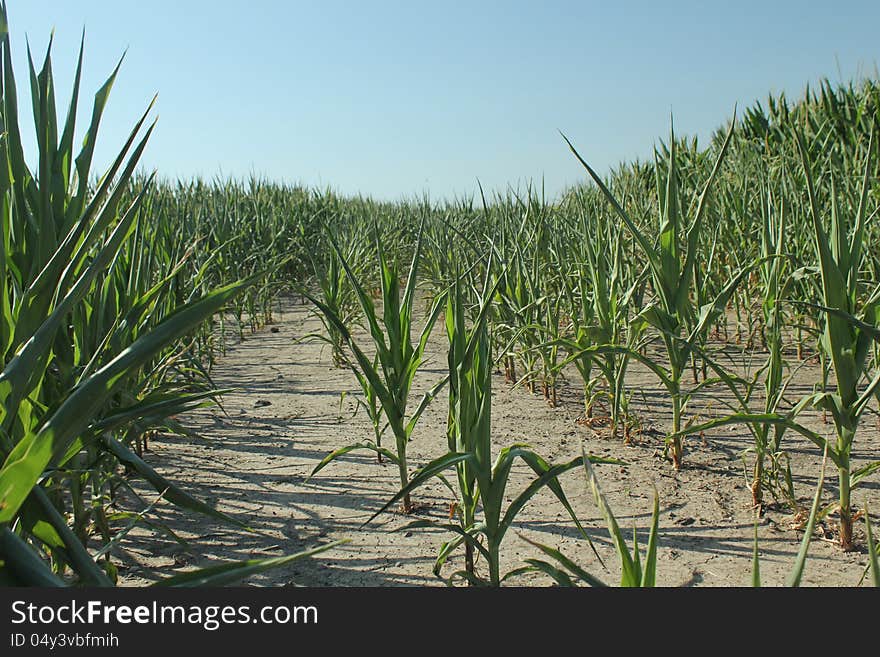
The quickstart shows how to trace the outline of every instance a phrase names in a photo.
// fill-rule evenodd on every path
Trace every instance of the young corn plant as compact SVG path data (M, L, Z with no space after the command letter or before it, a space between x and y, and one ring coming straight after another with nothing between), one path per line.
M50 51L39 73L29 60L39 165L32 173L23 155L5 2L0 2L0 94L0 369L0 583L53 586L72 584L107 586L115 584L115 569L109 561L109 550L125 532L112 536L107 505L109 484L125 481L115 472L121 465L139 474L172 504L243 526L163 478L132 451L127 437L163 422L170 415L198 406L217 391L193 391L167 384L182 347L205 322L258 279L247 278L170 305L166 302L172 281L181 271L181 258L169 257L169 270L158 269L138 282L142 269L136 265L143 205L152 181L133 187L133 174L154 128L143 129L150 109L140 119L105 173L93 187L92 161L100 120L119 66L96 94L89 128L77 153L74 138L82 65L82 48L66 121L58 125ZM270 563L262 560L221 566L226 580L299 558L295 555ZM202 571L205 580L217 582L221 571ZM93 553L94 538L103 546ZM172 577L166 584L181 584Z
M833 176L831 181L830 214L830 236L823 223L815 188L809 149L802 134L796 133L797 143L806 180L817 257L821 274L822 310L826 312L826 321L820 345L833 364L836 387L834 392L819 391L810 400L815 406L831 414L836 432L836 444L828 449L830 457L838 468L839 490L839 543L846 552L853 549L853 523L851 503L851 490L857 478L851 470L850 455L860 419L880 383L880 368L861 391L859 382L870 373L870 352L874 331L880 324L880 291L876 291L866 299L863 293L864 284L860 276L864 261L863 243L865 235L876 133L876 127L871 133L865 158L861 186L858 197L841 206Z
M761 245L763 258L759 266L762 294L763 339L769 354L764 367L764 414L775 414L782 403L786 387L783 381L785 366L783 355L782 313L786 287L785 271L786 261L783 246L785 242L785 209L783 200L778 212L774 213L772 200L769 190L764 195ZM763 505L763 490L766 485L764 472L767 456L779 453L785 428L783 424L772 426L762 423L753 424L755 459L751 488L754 505L759 508Z
M392 452L372 442L355 443L331 452L312 472L312 477L334 460L352 451L366 449L386 457L398 466L401 486L406 487L410 480L407 459L407 447L419 418L430 401L446 382L445 378L426 393L415 411L408 418L407 411L412 383L423 359L428 339L443 306L443 295L439 295L432 304L417 342L412 341L413 312L416 305L416 286L422 243L420 230L409 270L405 289L401 290L400 272L397 263L388 261L377 228L374 232L381 284L382 316L380 320L375 303L332 236L330 242L357 296L375 351L375 358L369 357L352 335L352 326L316 295L306 292L305 296L319 309L326 319L339 333L351 355L349 365L357 375L362 387L368 386L370 394L375 393L395 440L396 451ZM403 511L409 515L414 509L408 490L403 497Z
M594 334L592 328L594 312L588 277L584 275L582 268L576 265L562 278L562 293L567 305L566 310L568 321L568 335L563 339L576 345L575 349L580 350L593 345ZM596 389L599 380L593 376L593 359L585 355L576 358L572 361L581 379L583 387L584 421L589 423L593 416L593 409L597 394ZM563 347L569 346L564 343Z
M500 550L503 540L521 510L534 495L545 487L552 491L580 530L586 536L563 491L558 477L581 464L586 458L595 463L620 462L609 459L583 456L561 465L551 465L524 444L515 444L501 450L493 461L491 441L491 379L493 367L490 338L486 322L490 300L495 296L487 275L480 305L470 329L467 325L464 299L458 281L447 296L446 325L449 344L450 397L447 436L449 453L424 466L371 520L415 489L450 468L455 468L458 486L458 524L441 525L456 536L441 547L433 570L438 576L451 553L464 543L465 547L465 569L454 573L447 582L459 577L473 585L498 586L521 571L517 570L501 575ZM535 474L535 478L505 507L510 474L517 458L523 460ZM476 567L478 557L485 558L488 574L481 576ZM434 522L426 520L408 524L407 528L435 526Z
M323 262L309 254L317 284L317 292L325 306L346 325L351 325L355 319L358 301L335 249L328 248ZM325 340L330 346L334 366L343 367L346 361L345 341L340 331L333 322L328 319L326 314L319 312L318 317L323 324L326 335L320 336L310 335L303 338L318 337ZM354 252L350 250L347 257L350 266L354 267Z
M541 330L542 311L547 300L541 293L541 269L537 249L528 254L523 246L535 239L535 232L526 232L526 224L522 223L512 242L494 247L496 257L506 264L502 284L497 288L495 309L501 335L510 338L508 345L511 349L505 352L506 368L512 383L522 383L530 393L536 393L536 376L540 359L539 348L543 341ZM518 356L525 373L517 379L515 363Z
M640 322L627 327L632 302L645 278L640 276L625 290L623 251L621 231L616 230L610 240L614 247L606 252L599 252L593 244L592 232L585 221L581 221L583 244L586 256L585 271L576 268L571 276L567 277L564 289L568 302L572 337L561 340L570 357L560 362L563 366L571 360L580 374L584 387L585 416L588 423L592 419L594 402L602 393L607 399L612 437L622 428L626 442L630 438L627 423L628 398L625 387L625 377L630 359L630 352L638 350L643 326ZM626 349L598 352L593 348L606 345L626 345ZM601 393L597 391L598 384L604 380L605 390ZM594 367L599 373L593 376Z
M558 392L557 387L560 374L559 362L560 348L558 342L561 336L560 325L563 297L558 294L549 294L544 297L543 310L542 314L544 321L540 329L545 341L538 347L542 362L542 391L544 399L551 407L556 407L558 403Z
M364 409L370 421L373 433L376 450L377 461L383 464L383 455L387 451L382 449L382 438L388 426L384 419L383 411L376 390L370 383L368 377L355 367L353 371L363 392L363 398L357 398L356 402L359 407ZM373 369L377 370L379 366L378 353L373 360Z
M794 278L786 270L790 260L784 250L786 208L783 195L777 201L768 186L761 191L761 258L757 267L761 298L762 340L767 350L767 357L741 393L734 388L736 403L721 402L733 411L731 415L692 427L691 431L706 431L715 427L740 421L749 429L753 439L753 447L746 452L755 454L749 482L753 505L761 511L764 501L764 494L767 489L776 497L781 493L792 507L797 506L787 461L785 473L780 470L787 457L781 450L782 440L789 425L784 422L769 423L762 419L767 417L784 418L793 423L804 406L797 406L786 414L780 413L791 376L784 375L787 368L783 348L783 303ZM753 415L750 409L753 397L762 386L764 392L761 410Z
M637 356L653 370L669 393L672 405L672 425L667 437L666 450L676 470L681 467L683 452L682 418L685 406L694 393L706 385L718 382L712 378L688 390L682 386L682 377L694 352L719 317L723 315L734 292L748 273L748 268L736 273L711 302L698 307L691 294L700 245L701 229L709 202L710 191L720 169L736 123L732 122L711 172L696 202L696 208L693 220L685 230L679 187L674 133L671 138L665 182L660 179L661 166L657 165L657 190L660 203L660 224L656 244L640 230L599 176L580 155L568 139L563 136L572 152L588 172L647 258L656 299L640 312L635 321L649 325L659 332L666 354L665 366Z
M690 429L703 431L718 426L743 421L755 426L762 424L796 430L824 450L838 469L839 491L839 543L844 550L853 550L851 495L853 488L880 467L880 462L869 463L853 471L850 460L852 446L860 419L880 385L880 371L876 371L870 379L870 355L872 342L880 339L880 288L867 295L863 292L864 284L860 277L864 256L862 246L865 233L875 135L872 131L857 197L847 204L855 216L849 223L842 212L835 182L830 184L831 234L826 233L822 222L807 145L802 135L795 133L806 181L815 248L821 276L821 305L809 304L825 313L826 322L818 345L833 365L836 387L834 392L826 391L824 384L820 391L804 398L784 416L777 412L758 414L742 413L714 420ZM832 445L825 438L795 422L794 418L809 404L832 415L837 441ZM869 380L860 390L861 379Z

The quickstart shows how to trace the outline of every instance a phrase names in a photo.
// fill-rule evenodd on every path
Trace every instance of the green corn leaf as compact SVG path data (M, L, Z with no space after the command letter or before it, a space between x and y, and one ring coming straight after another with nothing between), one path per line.
M699 248L699 237L704 215L707 207L711 189L720 170L733 135L736 124L736 108L734 110L730 125L721 148L718 153L715 163L699 197L697 208L694 220L687 232L686 241L687 250L682 268L682 274L675 296L675 308L682 308L687 301L686 297L689 293Z
M68 558L76 571L82 584L92 586L112 586L113 583L102 569L98 566L77 537L69 528L66 521L52 504L42 487L34 487L31 497L40 510L41 514L57 533L57 537L61 540Z
M177 506L201 513L208 516L250 531L249 527L244 523L218 511L190 495L160 475L156 471L133 452L120 442L105 434L102 438L102 445L116 457L120 462L136 471L158 492L166 499Z
M622 220L647 257L652 269L658 277L662 275L662 266L658 254L652 245L636 226L598 175L579 154L567 137L563 134L562 136L572 152L581 164L587 171L602 193Z
M645 564L640 585L642 587L656 587L656 578L658 547L659 507L659 495L655 487L654 494L652 517L652 522L646 552Z
M0 531L0 571L0 576L4 575L15 584L22 586L61 587L67 585L59 579L29 546L6 526L1 526Z
M880 471L880 461L873 461L859 468L852 470L850 474L850 487L853 488L857 487L864 479L875 472Z
M553 559L581 580L593 587L605 587L606 585L600 580L579 566L557 549L541 544L521 535L520 538L539 549L545 554Z
M807 524L804 530L804 534L794 567L787 580L787 586L792 587L799 587L805 567L808 552L818 515L822 492L824 486L825 468L827 457L827 453L823 460L811 509Z
M880 587L880 558L878 558L878 545L875 543L872 530L868 506L866 504L864 512L866 539L869 557L869 566L874 587Z
M615 546L621 566L621 586L637 586L640 581L636 576L635 565L629 551L624 538L612 511L600 488L594 471L588 459L584 458L583 465L588 483L593 493L597 505L607 525L611 539Z
M72 392L38 431L27 436L17 444L0 469L0 523L9 523L52 458L64 454L68 446L88 425L107 398L126 375L150 359L158 351L193 329L222 308L234 296L260 278L260 275L218 289L199 300L177 310L93 375Z
M799 433L822 449L827 450L828 456L835 464L839 466L840 457L836 451L824 437L796 422L791 417L772 413L735 413L730 415L718 418L702 423L694 424L678 433L671 436L679 435L694 434L733 424L765 424L783 426Z
M239 581L247 577L285 566L297 561L308 558L327 551L348 542L347 540L340 540L315 548L287 556L264 559L256 559L234 562L208 567L162 579L152 586L167 587L225 586Z
M399 461L397 455L385 448L380 447L370 442L358 442L335 450L323 458L312 471L306 481L310 480L314 476L332 462L345 455L354 451L363 450L372 451L385 457L390 461L396 465Z
M575 587L574 583L568 574L545 561L534 559L526 559L526 563L530 564L534 568L552 578L558 586L565 587Z
M752 587L760 588L761 586L760 564L758 534L758 514L756 513L754 525L753 555L752 562Z
M364 525L369 523L396 503L404 498L406 495L447 469L465 461L474 462L474 457L468 453L451 453L440 457L432 461L415 472L408 484L401 489L397 494L367 520Z

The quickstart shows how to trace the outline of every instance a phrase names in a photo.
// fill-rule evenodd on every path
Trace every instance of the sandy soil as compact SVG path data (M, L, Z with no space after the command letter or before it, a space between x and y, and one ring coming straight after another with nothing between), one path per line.
M357 383L350 371L333 367L325 343L296 341L321 326L305 307L289 301L275 323L232 347L213 372L217 386L237 389L223 398L224 409L202 409L180 419L203 438L161 436L151 442L145 458L156 468L195 495L258 530L253 534L160 504L158 518L187 542L185 546L163 535L138 528L127 541L120 572L123 585L144 585L162 576L221 560L283 555L345 537L351 542L315 557L247 580L255 585L359 586L443 585L431 572L436 552L449 535L436 530L397 531L412 519L390 511L363 527L363 523L397 492L397 466L378 464L373 453L350 453L307 481L312 468L331 450L372 436L366 413L356 410ZM577 457L584 441L590 453L620 458L627 466L600 465L596 472L623 529L637 528L643 544L647 539L654 485L661 504L658 583L665 586L749 586L755 522L741 454L752 443L746 429L731 426L688 441L684 467L679 473L658 457L669 416L667 398L650 374L634 366L629 376L633 408L642 420L642 434L632 447L577 422L583 404L577 373L561 384L560 407L550 408L542 398L506 384L500 371L494 378L493 424L496 449L523 440L551 462ZM604 569L551 493L541 492L520 514L502 552L506 572L538 553L519 534L557 548L607 583L618 582L618 561L581 470L563 476L563 487L606 565ZM758 525L763 584L782 585L792 566L803 534L793 528L790 509L770 508ZM865 549L844 555L832 540L833 518L813 540L804 585L856 586L868 561ZM416 430L409 452L413 468L445 452L446 391L428 407ZM794 434L786 437L798 496L806 507L816 484L821 456L814 445ZM427 361L415 378L414 400L444 375L446 340L440 322L430 341ZM438 482L418 490L419 517L441 520L447 517L452 494ZM876 415L866 416L855 447L856 464L880 459L880 435ZM879 475L875 474L854 493L854 502L880 508ZM710 391L691 405L690 412L707 417L720 410L719 391ZM528 484L530 470L517 467L508 490L510 499ZM790 394L803 394L818 377L816 366L799 371L803 383ZM836 473L829 467L824 498L831 503L836 492ZM549 585L550 579L537 575L513 581L521 585ZM806 423L830 436L832 427L813 416ZM464 566L461 553L443 568L446 575ZM855 534L863 546L862 525Z

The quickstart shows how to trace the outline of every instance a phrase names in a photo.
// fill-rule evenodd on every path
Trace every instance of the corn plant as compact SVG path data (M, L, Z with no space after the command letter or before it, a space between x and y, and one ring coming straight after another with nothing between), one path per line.
M396 262L388 262L377 228L374 233L381 285L382 316L380 320L374 302L334 239L330 238L331 244L357 296L375 351L376 359L370 358L352 335L352 327L329 306L310 292L304 293L338 332L352 355L350 367L355 370L362 385L366 383L378 399L395 440L396 451L392 452L372 442L358 442L332 452L313 469L313 476L336 458L355 450L367 449L385 456L398 466L401 486L405 488L409 480L407 457L407 447L417 422L427 405L445 383L445 378L425 395L413 414L407 418L407 410L412 382L422 362L428 339L442 308L443 296L438 296L428 313L418 341L413 344L411 336L413 314L416 303L416 282L422 243L421 230L416 244L405 287L401 297L401 278ZM411 513L414 508L408 492L403 499L404 513Z
M786 282L784 276L786 264L783 249L785 238L785 215L784 200L775 217L772 207L773 199L768 191L762 206L763 214L761 247L763 258L759 266L762 288L763 339L767 347L768 357L764 368L764 412L769 414L776 412L783 400L785 389L783 378L785 363L783 356L782 316L782 304L785 294ZM759 507L763 504L764 469L767 453L775 454L779 452L785 427L781 425L774 426L771 440L769 424L753 425L755 442L755 463L751 485L753 504Z
M332 248L327 248L323 262L310 253L309 258L312 262L315 280L317 284L317 293L326 307L346 325L350 327L356 318L358 302L355 292L349 281L336 250ZM324 327L326 335L311 334L303 338L318 337L325 340L330 346L333 363L337 367L341 367L346 363L345 344L342 334L333 322L321 311L317 315ZM348 251L346 258L351 268L360 269L356 264L362 259L352 246Z
M575 265L562 279L563 298L567 301L568 328L569 334L568 339L576 345L573 349L580 350L594 345L594 334L592 330L594 319L594 308L589 289L589 278L583 274L581 268ZM584 420L588 422L592 417L596 395L595 390L599 380L593 376L593 359L585 355L576 358L572 361L582 381L584 398Z
M733 411L732 415L692 427L691 431L704 431L741 420L752 434L753 446L749 451L755 455L749 482L753 505L761 511L764 501L764 492L767 488L776 496L780 491L792 507L797 507L787 456L781 451L782 439L787 429L792 426L804 405L797 405L787 413L780 413L791 376L785 377L786 364L783 351L783 303L796 277L787 273L788 257L784 250L786 209L784 195L777 199L768 186L761 191L761 258L757 266L760 282L762 329L762 338L767 350L767 357L741 393L733 386L737 403L731 404L722 399L722 403ZM753 415L750 406L759 387L763 387L762 411ZM786 418L787 422L768 423L762 420L766 417ZM797 431L808 432L802 426L796 425ZM786 472L780 472L785 461Z
M850 454L857 427L862 414L880 385L880 372L875 373L863 389L859 390L859 382L869 374L871 344L879 337L877 308L880 304L880 290L876 290L865 299L862 295L861 267L863 262L862 244L864 236L874 138L872 133L857 198L848 203L855 216L850 227L842 214L835 182L831 181L831 236L826 233L819 215L819 205L806 143L799 132L796 137L806 181L815 247L821 275L821 296L823 305L816 307L827 315L819 346L834 366L837 392L827 392L824 385L820 391L804 398L785 415L775 412L756 414L741 413L718 419L690 428L701 431L743 420L755 428L760 424L792 429L799 432L825 451L838 469L839 488L840 544L845 550L853 549L852 530L851 490L868 475L880 468L880 463L870 463L854 471L850 467ZM837 436L833 446L821 436L793 420L808 404L832 414ZM779 400L770 399L767 404L777 404Z
M502 284L497 288L495 310L499 332L508 342L504 354L509 379L514 384L522 383L530 393L536 393L536 377L541 345L546 342L541 331L543 311L548 300L542 292L542 271L538 248L527 252L526 246L536 239L540 225L529 228L527 221L530 215L526 213L517 231L510 241L493 247L496 258L505 264ZM516 378L515 358L521 361L524 373L521 377Z
M697 307L691 295L699 247L700 233L712 185L719 171L736 123L732 122L709 175L696 202L694 218L685 232L683 249L680 234L684 228L676 161L675 136L671 137L665 183L661 183L658 164L657 192L660 203L660 224L656 246L636 225L599 176L583 159L568 139L563 136L572 152L585 168L632 236L647 259L656 299L640 312L636 320L652 327L659 332L666 354L666 367L652 362L651 367L669 393L672 405L672 425L667 437L666 448L676 469L680 469L683 455L682 414L689 399L702 387L716 381L711 379L689 390L682 388L682 376L695 350L718 318L722 316L735 290L748 273L748 268L734 274L712 302Z
M92 161L100 120L119 66L96 94L90 125L78 153L73 144L82 66L82 47L66 121L58 123L50 50L39 72L29 60L39 164L32 173L23 155L5 2L0 2L0 56L2 63L0 118L0 399L0 582L50 586L72 583L107 587L116 581L108 551L125 531L112 535L106 507L109 483L123 481L115 471L120 465L132 469L172 504L242 526L162 477L130 449L130 434L155 426L171 415L200 405L218 391L190 391L167 383L192 335L212 316L259 279L251 276L178 303L169 302L167 295L186 258L169 257L170 266L145 275L133 247L143 248L143 207L153 179L148 178L130 194L134 173L154 126L145 127L150 108L137 122L110 166L92 186ZM220 566L226 580L301 558L294 555L272 562L260 560ZM221 582L220 569L201 572L204 582ZM103 547L93 555L91 538L103 541ZM181 584L185 580L170 578L166 584Z
M836 445L829 449L829 455L838 468L839 488L840 545L845 551L853 550L851 496L851 488L855 482L850 464L850 453L860 419L880 382L880 370L862 391L859 387L860 380L869 374L869 360L873 329L880 325L880 291L876 291L866 300L862 295L861 268L864 262L863 247L876 131L872 131L865 157L861 186L858 196L841 207L834 178L831 182L831 233L827 233L820 215L820 208L816 193L808 146L802 134L797 133L797 141L806 181L817 256L822 280L822 306L828 312L820 346L833 363L836 382L836 392L821 391L811 398L812 403L832 415L837 436Z
M500 549L504 538L521 510L536 493L547 486L554 494L585 537L586 536L563 491L558 477L579 465L587 458L597 463L618 462L612 459L582 456L563 464L551 465L524 444L515 444L501 450L493 462L491 440L491 341L486 324L489 302L494 295L487 274L480 305L471 329L467 329L464 302L459 283L455 283L448 296L446 311L446 325L449 342L450 399L447 435L449 450L447 454L429 463L415 473L411 481L374 515L371 520L418 487L452 467L456 470L458 486L458 524L440 525L456 536L441 547L433 570L438 576L451 553L464 543L466 547L465 570L455 572L448 581L460 576L471 585L499 586L506 580L521 573L518 569L501 575ZM517 459L523 460L535 474L535 478L505 508L504 503L512 467ZM477 554L486 560L488 574L480 577L476 569ZM407 528L434 526L433 521L418 521L408 524ZM482 520L476 513L482 507Z
M612 435L616 436L621 427L628 442L627 414L628 400L625 388L625 377L632 352L639 350L643 324L637 323L627 327L632 306L638 299L645 276L639 274L627 289L621 231L615 231L610 239L612 248L604 252L598 251L593 244L593 235L584 219L581 224L582 242L586 257L585 271L578 267L567 277L563 288L568 302L570 323L573 335L560 341L570 355L559 364L563 366L571 360L582 378L584 389L585 418L589 422L593 415L593 406L600 393L595 390L600 380L604 380ZM626 350L607 350L599 352L592 348L605 345L626 345ZM598 376L593 376L593 367L598 371Z

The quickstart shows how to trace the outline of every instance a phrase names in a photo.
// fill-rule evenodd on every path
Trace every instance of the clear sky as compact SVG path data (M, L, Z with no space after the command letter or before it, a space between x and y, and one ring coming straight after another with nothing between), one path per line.
M841 3L802 1L675 2L512 1L361 2L254 0L7 0L19 86L27 83L25 35L39 60L54 26L54 58L59 99L68 95L81 31L87 29L81 128L85 126L89 100L124 50L128 51L108 107L98 155L103 166L155 92L159 124L143 161L166 177L261 176L394 200L429 193L433 199L472 194L478 178L486 188L500 190L534 180L552 194L584 177L557 131L564 131L593 165L602 171L624 160L650 156L656 139L667 134L671 112L678 132L706 137L729 116L735 104L750 105L775 90L798 96L807 84L826 76L835 81L875 73L880 59L880 1L870 0Z

